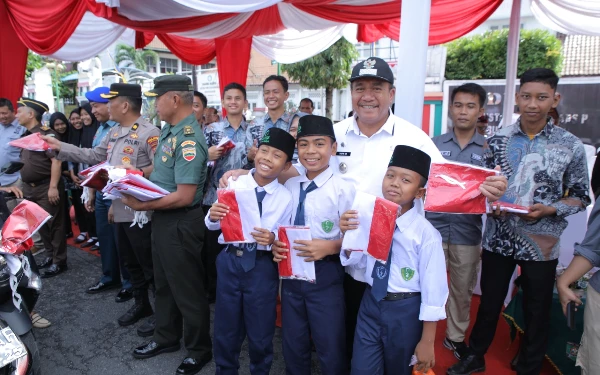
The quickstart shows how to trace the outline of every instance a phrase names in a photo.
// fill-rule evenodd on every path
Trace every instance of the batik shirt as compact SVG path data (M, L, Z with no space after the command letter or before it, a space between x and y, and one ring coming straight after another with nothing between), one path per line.
M240 169L245 165L247 152L245 140L248 125L243 119L237 130L232 127L226 117L223 121L211 124L207 126L205 131L208 147L214 146L218 145L222 138L226 136L235 143L235 147L215 161L209 176L203 202L204 205L212 205L217 199L217 195L216 191L218 187L220 178L229 170Z
M245 141L247 150L253 146L254 140L259 142L265 131L273 127L282 129L289 132L290 125L295 115L287 112L284 112L282 116L275 121L271 119L267 112L263 117L252 120L248 125L246 131L246 136ZM254 163L248 163L248 159L244 158L244 164L247 170L252 167Z
M533 261L547 261L557 259L559 255L559 237L567 226L566 216L581 212L590 202L589 191L589 179L585 151L582 143L577 137L549 121L543 130L531 139L521 130L520 118L516 123L498 131L494 136L488 139L489 147L484 154L483 165L489 168L499 165L508 180L508 187L501 200L525 206L530 206L538 203L556 208L556 215L545 217L535 221L525 221L514 215L509 215L502 219L488 216L483 243L483 249L520 260Z

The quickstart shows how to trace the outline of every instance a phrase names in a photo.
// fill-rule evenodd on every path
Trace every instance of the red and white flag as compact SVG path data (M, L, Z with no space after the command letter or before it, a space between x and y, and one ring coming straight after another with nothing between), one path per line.
M314 283L316 280L316 275L314 262L306 262L304 257L298 256L299 250L294 249L293 246L299 246L293 242L297 240L312 240L312 238L309 227L303 226L280 226L278 230L278 240L284 243L289 251L286 258L281 261L278 266L280 278L285 279L296 279L308 281Z
M27 136L16 139L8 143L11 146L26 149L32 151L46 151L50 149L49 144L45 141L41 139L41 133L34 133Z
M425 211L441 213L472 214L483 214L487 212L487 202L486 198L479 190L480 185L484 182L487 177L499 175L499 171L475 166L467 164L446 162L444 163L432 163L427 184L427 191L425 201Z
M30 239L39 229L43 225L51 218L51 215L35 203L24 199L22 202L18 204L5 222L1 230L1 243L0 252L9 254L18 255L32 246L32 242Z
M350 230L345 233L342 245L342 250L361 251L370 255L377 260L385 264L387 262L395 228L395 222L398 216L400 206L393 202L362 192L357 192L351 209L358 211L358 217L359 225L356 230Z
M217 189L218 202L229 206L229 211L225 217L221 220L221 228L225 243L251 243L256 242L250 233L254 231L254 227L262 227L256 194L254 189Z
M530 212L528 207L507 202L503 201L496 201L491 204L492 208L492 210L494 210L499 206L501 211L505 211L511 213L516 213L527 214Z

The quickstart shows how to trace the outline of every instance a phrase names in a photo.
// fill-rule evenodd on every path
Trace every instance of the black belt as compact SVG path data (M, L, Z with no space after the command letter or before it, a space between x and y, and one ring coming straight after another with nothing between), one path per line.
M319 260L316 261L318 262L322 261L327 262L331 262L329 261L336 262L341 262L340 259L339 255L329 255Z
M51 180L51 178L50 177L34 182L23 182L32 187L34 187L49 183Z
M184 213L197 209L201 207L201 204L196 204L196 205L185 207L178 208L174 209L161 210L157 210L154 212L169 213Z
M226 248L226 251L240 258L243 254L244 249L241 247L232 244L228 244ZM256 254L256 258L259 258L265 256L269 256L273 259L273 255L271 251L261 250L255 249Z
M419 292L414 292L396 293L392 293L388 292L386 296L382 299L388 301L393 301L407 299L419 296L422 294Z

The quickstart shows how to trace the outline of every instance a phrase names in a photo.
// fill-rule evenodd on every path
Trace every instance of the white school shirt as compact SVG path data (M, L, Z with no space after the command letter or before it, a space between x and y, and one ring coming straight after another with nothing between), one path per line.
M305 225L310 226L311 235L313 239L336 240L341 238L341 232L339 226L339 221L342 214L351 208L354 199L355 189L351 184L340 177L333 174L332 168L330 166L313 180L318 188L313 191L308 193L304 202L304 207ZM289 179L284 186L292 193L293 208L291 222L294 223L299 202L300 189L306 190L311 182L305 174Z
M423 321L438 321L446 318L445 306L448 294L445 257L443 252L441 235L425 218L419 211L417 207L414 207L396 219L397 228L394 233L393 239L390 272L387 291L391 293L416 292L421 292L421 305L419 319ZM349 259L343 250L339 255L343 265L362 273L367 283L372 286L373 282L371 275L376 262L374 258L361 252L352 252Z
M348 118L334 125L334 131L337 143L337 155L330 158L330 166L334 173L349 182L359 191L383 198L382 189L382 183L395 147L399 145L407 145L422 150L430 156L433 162L441 162L445 160L429 136L418 127L390 113L387 122L370 138L360 132L355 116ZM351 268L346 267L346 272L358 281L366 282L361 273L357 273ZM294 164L300 175L305 174L305 169L299 164ZM415 200L415 206L422 210L424 205L421 200Z
M262 203L262 210L261 221L262 227L276 234L277 228L281 225L291 225L292 206L292 195L288 190L276 180L263 187L259 187L253 176L255 169L252 169L249 174L238 177L235 181L230 177L228 181L228 188L258 188L258 191L267 191ZM210 209L205 218L205 225L210 230L221 230L220 221L214 222L210 221ZM257 245L257 250L263 250L270 251L270 246ZM218 243L225 244L222 233L218 239Z

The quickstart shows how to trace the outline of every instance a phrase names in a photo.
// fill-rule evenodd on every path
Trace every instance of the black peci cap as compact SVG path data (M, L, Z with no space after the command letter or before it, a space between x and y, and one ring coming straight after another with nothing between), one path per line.
M278 128L269 128L264 134L262 138L259 143L258 148L262 145L267 145L278 149L285 153L288 157L288 161L292 160L295 148L296 140L293 136L286 131Z
M307 115L300 118L298 126L297 138L300 139L301 137L321 135L331 137L334 141L336 140L334 131L333 124L330 119L326 117L314 115Z
M431 161L431 157L426 153L418 149L404 145L397 145L395 148L391 159L388 166L391 167L398 167L408 169L418 173L426 179L428 179Z

